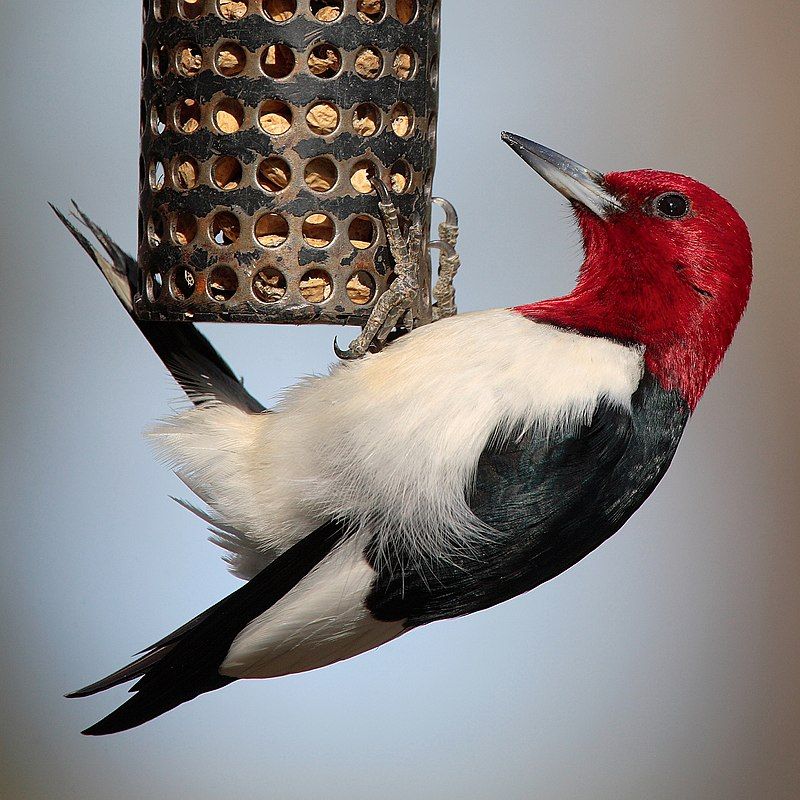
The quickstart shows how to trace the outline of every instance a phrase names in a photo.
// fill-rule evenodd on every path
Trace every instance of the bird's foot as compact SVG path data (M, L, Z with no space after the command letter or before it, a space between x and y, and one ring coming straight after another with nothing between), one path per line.
M419 294L419 264L422 247L422 222L418 219L411 225L407 241L401 229L398 212L383 181L372 178L372 183L379 197L379 207L384 222L389 248L395 262L395 279L389 288L378 300L362 332L346 350L341 350L335 340L333 349L341 360L352 360L360 358L372 349L380 349L396 326L405 318L413 316L412 307ZM413 319L406 319L404 327L413 328Z
M439 260L438 279L433 290L434 305L433 310L433 317L434 321L457 315L455 299L454 279L461 265L460 257L456 249L459 233L459 224L457 212L452 204L443 198L433 198L433 202L445 211L445 219L439 226L439 241L435 241L428 244L431 248L439 250L440 256Z

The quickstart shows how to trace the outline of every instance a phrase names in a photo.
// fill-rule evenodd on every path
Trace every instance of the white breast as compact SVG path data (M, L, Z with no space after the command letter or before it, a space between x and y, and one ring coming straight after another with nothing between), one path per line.
M464 498L482 451L492 437L504 438L527 429L553 435L590 421L600 400L627 409L643 372L642 351L597 337L588 337L530 321L513 311L497 310L463 315L419 329L384 351L355 363L335 366L328 376L309 378L288 390L273 414L253 415L221 405L189 411L153 430L153 439L184 480L213 510L212 521L226 531L224 545L234 552L231 559L239 575L249 577L323 521L335 517L348 520L354 534L376 536L384 556L401 542L421 559L450 554L487 533L470 512Z

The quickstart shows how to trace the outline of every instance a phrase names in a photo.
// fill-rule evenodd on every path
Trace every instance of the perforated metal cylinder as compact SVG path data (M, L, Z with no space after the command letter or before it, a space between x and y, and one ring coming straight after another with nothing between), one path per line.
M419 217L429 231L438 102L439 0L145 0L144 19L139 267L141 288L134 307L142 319L290 323L363 324L393 277L393 265L370 177L375 175L387 183L405 224ZM430 262L426 251L420 263L422 292L414 312L417 324L430 320Z

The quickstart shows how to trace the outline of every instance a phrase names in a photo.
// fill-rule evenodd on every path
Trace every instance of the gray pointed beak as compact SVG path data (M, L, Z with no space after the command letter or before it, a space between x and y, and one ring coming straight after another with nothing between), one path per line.
M501 137L519 156L551 185L569 200L586 208L601 218L605 219L615 213L624 212L624 204L606 189L604 177L601 173L591 170L564 156L548 148L517 135L504 132Z

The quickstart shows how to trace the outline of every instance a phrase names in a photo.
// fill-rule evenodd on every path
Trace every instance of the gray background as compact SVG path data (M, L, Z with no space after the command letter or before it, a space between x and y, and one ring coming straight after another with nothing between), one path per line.
M463 222L462 310L509 305L569 291L579 262L578 238L564 203L498 141L501 128L528 135L602 170L654 167L686 172L712 184L736 204L752 228L757 269L752 305L724 367L700 407L668 478L622 533L567 574L528 596L471 618L436 625L349 663L281 681L236 684L127 735L92 741L77 732L123 699L123 692L82 702L62 700L60 694L121 665L130 655L236 587L197 522L167 498L183 488L149 453L139 433L179 395L93 267L52 217L45 203L74 197L127 248L135 246L140 2L2 0L1 88L0 359L2 366L2 577L0 797L7 798L386 798L773 798L800 797L800 706L798 438L798 89L797 0L551 1L445 0L438 191L457 202ZM227 327L208 331L257 394L267 399L298 376L327 366L334 330Z

